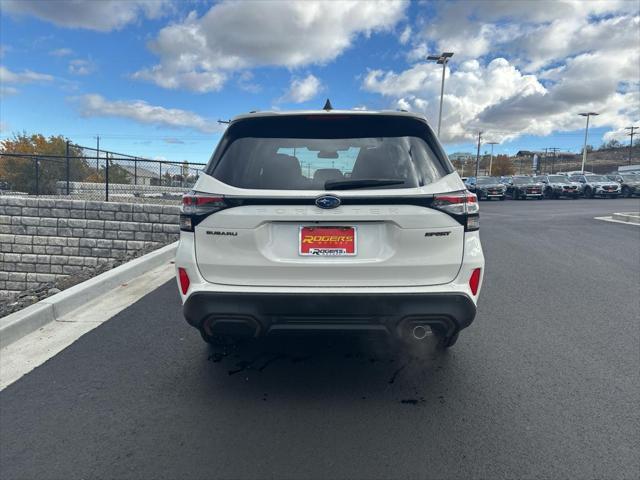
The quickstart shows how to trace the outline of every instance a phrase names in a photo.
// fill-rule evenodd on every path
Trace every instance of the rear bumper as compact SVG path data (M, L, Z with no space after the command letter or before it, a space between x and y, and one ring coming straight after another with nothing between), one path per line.
M326 294L322 293L194 292L185 301L183 311L187 322L194 327L206 330L208 334L258 336L286 333L329 333L333 332L356 333L380 333L398 337L406 336L415 325L427 325L448 337L469 326L475 317L476 307L470 297L463 293L387 293L383 294L343 293Z

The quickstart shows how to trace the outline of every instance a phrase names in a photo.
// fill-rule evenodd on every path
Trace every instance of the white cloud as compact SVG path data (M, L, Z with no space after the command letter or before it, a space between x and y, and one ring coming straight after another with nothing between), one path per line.
M421 28L414 33L413 48L423 53L426 44L430 44L433 51L456 51L455 59L475 58L486 55L494 57L496 52L509 57L515 65L531 72L564 58L597 49L615 49L620 45L638 43L639 13L638 3L634 1L616 0L601 1L555 0L521 1L483 0L482 2L452 1L439 3L435 15L424 16L419 23ZM418 51L412 55L417 60Z
M312 99L323 89L322 85L319 79L310 73L306 78L294 78L292 79L288 90L284 96L280 99L280 102L285 102L302 103Z
M68 48L60 48L51 51L48 53L52 56L61 57L69 56L73 55L74 51Z
M399 39L400 43L404 45L405 44L411 39L412 31L411 26L407 24L400 35Z
M55 79L51 75L34 72L30 70L24 70L21 72L14 72L1 65L0 66L0 97L5 98L9 96L15 95L20 92L14 85L33 83L44 83L51 82Z
M553 132L583 128L583 119L576 114L584 109L601 112L593 121L593 126L607 126L616 130L640 118L640 52L638 48L640 21L637 2L613 1L563 1L513 2L489 0L480 2L442 2L414 26L406 58L414 64L400 72L373 68L363 77L362 88L383 95L395 106L424 113L433 125L437 123L442 66L423 62L427 54L448 51L456 52L447 70L441 137L446 141L470 141L478 129L489 131L498 139L510 139L523 134L546 135ZM497 51L506 58L495 58Z
M6 12L16 15L30 15L63 27L74 28L80 28L105 32L120 29L143 16L150 18L157 18L163 15L167 10L170 2L166 0L102 0L98 1L68 0L45 1L39 0L3 0L2 5Z
M151 105L141 100L121 101L110 101L97 94L87 94L76 99L81 115L88 117L116 117L130 119L140 123L157 125L176 128L190 128L209 133L222 130L220 126L213 120L206 119L196 113L184 110Z
M168 144L184 144L185 142L177 138L173 137L167 137L163 139L164 142Z
M617 128L640 117L638 89L624 93L617 92L617 80L627 74L628 63L592 54L585 54L568 61L560 76L545 87L535 75L525 74L505 59L495 59L485 66L474 60L465 62L452 72L448 70L445 91L442 126L443 141L470 141L478 128L487 131L499 140L510 139L523 134L547 135L557 130L581 129L582 121L576 114L584 108L602 113L593 121L595 126L609 125ZM370 71L364 78L363 89L387 96L400 108L424 113L433 126L437 123L441 67L434 64L418 64L400 73L376 70ZM638 56L628 53L632 61Z
M16 88L11 86L0 84L0 99L15 95L20 91Z
M237 82L238 86L243 90L254 94L259 93L262 89L261 85L253 81L254 77L253 73L247 70L239 74Z
M297 68L312 64L324 64L333 60L350 47L354 39L360 35L367 36L373 32L391 30L403 17L407 3L402 1L352 1L258 2L224 0L212 6L201 18L193 11L181 22L164 27L149 47L160 57L160 63L135 73L134 78L149 80L165 88L184 88L198 92L218 91L233 72L269 65Z
M79 59L75 59L70 61L68 65L68 72L74 75L79 75L83 76L88 75L94 72L96 68L94 63L89 60Z

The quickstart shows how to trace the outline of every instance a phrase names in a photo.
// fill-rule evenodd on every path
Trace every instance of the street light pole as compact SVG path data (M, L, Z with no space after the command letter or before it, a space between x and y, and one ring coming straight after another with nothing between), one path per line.
M475 177L477 183L477 179L479 171L480 152L481 142L481 137L483 132L479 130L478 135L477 151L476 160Z
M494 153L494 145L500 143L498 142L493 141L487 143L491 145L491 152L489 170L489 176L492 176L492 165Z
M437 134L439 138L440 136L443 103L444 86L445 80L446 66L449 60L454 54L453 52L444 52L439 55L431 55L427 57L427 60L435 61L443 66L440 97L440 101L438 123Z
M587 118L585 132L585 136L583 149L582 168L581 170L583 174L585 170L585 169L587 154L587 144L588 134L589 122L590 116L596 116L600 114L593 112L586 112L584 113L579 113L580 116L584 116Z

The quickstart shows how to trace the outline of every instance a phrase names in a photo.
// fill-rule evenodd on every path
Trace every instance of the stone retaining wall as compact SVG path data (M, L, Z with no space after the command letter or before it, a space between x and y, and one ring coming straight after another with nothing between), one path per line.
M162 205L100 202L94 201L33 198L0 196L0 296L10 296L45 283L53 282L60 277L76 274L84 269L93 268L100 264L129 255L133 252L157 248L177 240L179 235L178 219L179 207L174 205Z

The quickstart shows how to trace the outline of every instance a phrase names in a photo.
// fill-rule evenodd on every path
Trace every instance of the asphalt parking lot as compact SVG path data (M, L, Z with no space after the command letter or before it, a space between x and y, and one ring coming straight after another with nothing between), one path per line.
M477 319L448 354L417 355L412 351L399 352L384 342L370 339L306 339L260 342L227 351L212 352L182 319L175 282L165 284L0 393L0 478L445 478L638 478L640 471L639 449L640 359L640 227L603 222L592 217L639 209L640 199L482 202L481 235L488 264Z

